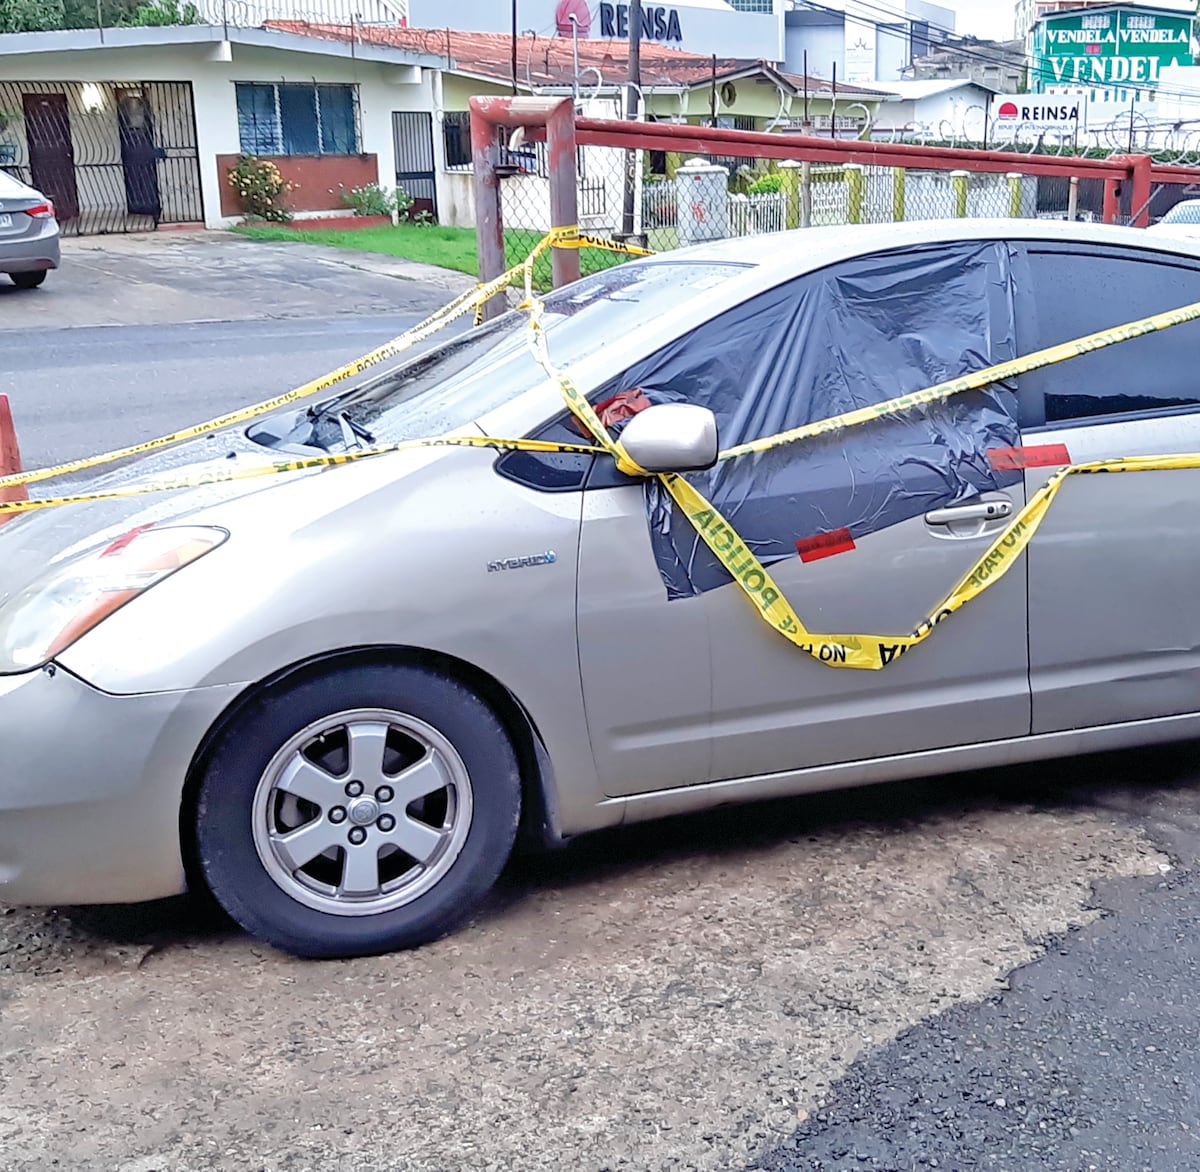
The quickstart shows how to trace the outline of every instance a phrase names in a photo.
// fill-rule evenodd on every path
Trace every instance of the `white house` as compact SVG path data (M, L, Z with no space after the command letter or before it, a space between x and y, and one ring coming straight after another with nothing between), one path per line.
M874 138L924 138L942 141L983 141L986 136L986 121L994 89L970 80L889 81L885 87L890 96L880 105L872 131Z
M274 157L285 177L299 184L289 201L300 215L345 212L338 189L377 181L390 187L403 175L405 187L432 207L436 197L435 178L443 159L442 135L433 131L445 59L402 47L321 40L282 31L198 25L0 34L0 166L49 194L68 233L123 231L179 222L221 227L239 218L240 206L225 176L241 152Z

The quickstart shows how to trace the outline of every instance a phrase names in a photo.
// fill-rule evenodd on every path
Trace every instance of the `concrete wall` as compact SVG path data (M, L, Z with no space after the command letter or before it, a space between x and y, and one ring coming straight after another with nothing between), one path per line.
M283 178L296 186L287 198L287 205L294 212L346 211L346 204L342 201L340 188L350 189L380 181L377 158L373 153L353 156L289 156L272 158ZM223 217L235 218L243 214L238 197L228 183L228 173L236 165L239 155L217 155L218 172L221 179L221 213ZM393 186L385 180L384 186Z
M474 174L470 171L456 171L439 175L439 222L451 226L475 228Z

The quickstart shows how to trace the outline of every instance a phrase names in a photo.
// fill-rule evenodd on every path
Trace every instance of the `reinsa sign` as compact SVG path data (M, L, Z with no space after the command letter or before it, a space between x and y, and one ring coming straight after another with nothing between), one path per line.
M1043 18L1035 35L1035 66L1038 85L1069 83L1104 85L1124 83L1157 83L1164 66L1192 63L1193 17L1119 10L1108 12L1079 12Z
M682 42L682 33L678 9L659 6L643 6L641 17L641 35L645 40L671 42ZM625 4L601 3L599 7L600 33L601 37L626 39L629 33L629 6Z

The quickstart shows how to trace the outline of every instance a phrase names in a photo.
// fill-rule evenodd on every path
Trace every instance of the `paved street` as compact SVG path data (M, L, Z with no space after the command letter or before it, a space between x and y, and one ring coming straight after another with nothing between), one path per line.
M0 909L0 1169L126 1172L526 1169L730 1170L971 1168L1100 1170L1200 1168L1193 1088L1198 1084L1195 879L1200 839L1200 775L1192 746L823 795L597 834L556 855L514 859L482 913L460 933L416 952L348 962L301 962L269 950L184 899L124 908ZM284 389L382 341L447 298L454 279L360 269L316 249L193 241L95 243L29 298L0 295L1 391L11 394L29 466L141 438ZM146 287L130 305L115 274L126 261Z
M0 281L0 392L10 395L25 462L30 468L147 438L281 392L383 343L472 283L463 275L422 269L423 282L396 275L414 268L390 259L305 246L255 243L221 235L176 234L159 237L83 238L64 242L64 264L38 291L26 292Z

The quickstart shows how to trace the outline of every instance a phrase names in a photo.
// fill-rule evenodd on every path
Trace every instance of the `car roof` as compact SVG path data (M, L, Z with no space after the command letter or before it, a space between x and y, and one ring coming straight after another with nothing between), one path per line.
M1134 247L1200 259L1200 242L1146 233L1145 229L1092 223L1034 219L987 219L977 218L810 228L711 242L663 254L660 259L753 264L763 277L797 275L852 257L922 245L975 240L998 240Z

